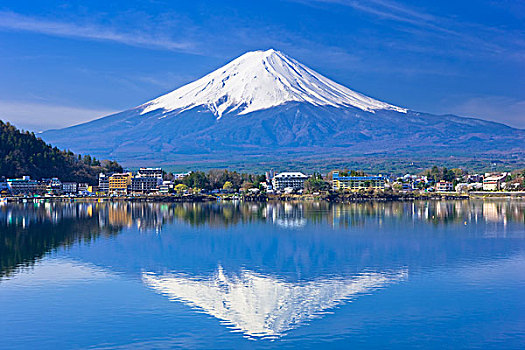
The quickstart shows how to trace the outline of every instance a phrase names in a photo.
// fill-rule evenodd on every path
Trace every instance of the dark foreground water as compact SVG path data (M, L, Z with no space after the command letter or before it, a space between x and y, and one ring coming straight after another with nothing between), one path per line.
M516 349L525 347L525 202L499 201L443 201L406 203L371 203L340 205L316 203L133 204L129 203L67 204L46 203L2 206L0 210L0 349L155 348L363 348L443 348Z

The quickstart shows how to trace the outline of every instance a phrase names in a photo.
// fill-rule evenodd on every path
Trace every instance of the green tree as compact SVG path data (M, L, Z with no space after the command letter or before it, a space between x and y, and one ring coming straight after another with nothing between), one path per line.
M122 167L118 163L111 161L106 161L103 165L97 160L87 155L83 157L75 154L69 150L62 151L45 143L42 139L36 137L34 133L20 131L10 124L0 121L0 173L4 176L12 178L24 175L28 175L35 179L39 179L49 177L58 177L64 181L86 182L92 184L96 184L98 180L98 172L113 172L113 170L122 171Z
M321 178L317 177L314 175L305 181L305 184L304 184L306 192L311 193L323 191L327 191L331 188L330 187L329 183L325 181Z
M207 177L205 173L201 171L195 171L186 176L182 179L182 183L189 187L193 188L206 189L210 189L210 185Z

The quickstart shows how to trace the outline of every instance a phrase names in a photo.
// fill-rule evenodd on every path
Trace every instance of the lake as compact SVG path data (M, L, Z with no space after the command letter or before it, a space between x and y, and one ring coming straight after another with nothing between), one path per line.
M437 348L518 349L525 345L525 201L498 200L371 202L334 205L326 202L208 203L41 203L7 204L0 207L0 349L150 349L179 348L231 349L256 348Z

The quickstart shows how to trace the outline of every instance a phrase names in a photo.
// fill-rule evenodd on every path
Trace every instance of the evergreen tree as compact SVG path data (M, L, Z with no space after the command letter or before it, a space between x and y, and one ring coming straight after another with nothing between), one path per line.
M20 177L24 175L28 175L36 179L53 177L57 177L64 181L86 182L92 184L96 184L98 180L98 172L105 172L109 173L113 172L122 171L122 167L116 162L112 161L105 161L103 165L97 160L88 155L82 156L76 155L70 150L62 151L57 148L47 144L41 139L36 137L34 133L20 131L11 124L0 121L0 176L4 176L10 178Z

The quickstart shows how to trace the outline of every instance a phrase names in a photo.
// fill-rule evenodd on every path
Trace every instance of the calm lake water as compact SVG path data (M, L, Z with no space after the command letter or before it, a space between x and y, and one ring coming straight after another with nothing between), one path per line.
M156 348L386 348L443 348L516 349L525 347L525 201L462 201L371 203L332 205L325 203L213 203L206 204L52 203L5 205L0 207L0 349Z

